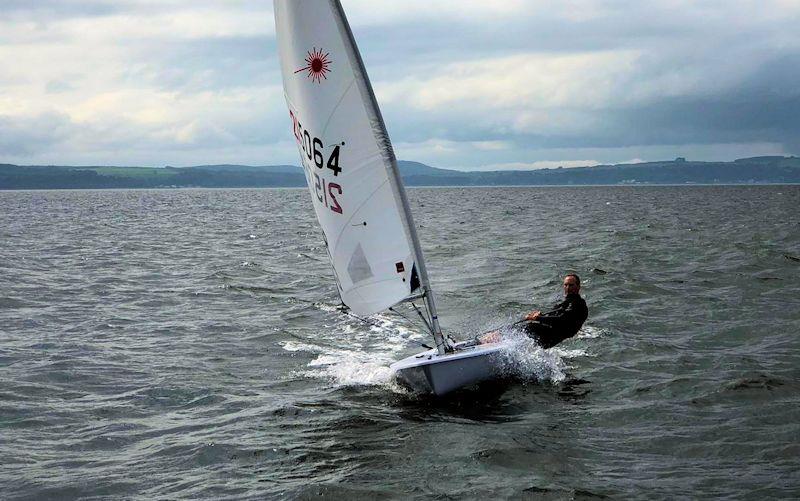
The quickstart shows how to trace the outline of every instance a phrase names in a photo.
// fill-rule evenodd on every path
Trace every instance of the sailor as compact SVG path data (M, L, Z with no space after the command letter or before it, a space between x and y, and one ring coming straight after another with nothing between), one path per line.
M551 310L544 313L536 309L527 314L521 322L525 322L523 329L525 333L545 349L555 346L564 340L573 337L579 330L588 316L588 309L584 300L580 295L580 279L576 274L570 273L564 277L563 285L565 298ZM494 331L478 337L478 341L483 344L498 342L501 338L500 331Z

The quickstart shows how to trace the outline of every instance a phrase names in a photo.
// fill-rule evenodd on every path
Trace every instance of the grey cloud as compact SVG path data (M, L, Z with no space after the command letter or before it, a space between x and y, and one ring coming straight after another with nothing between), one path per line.
M139 64L133 65L125 77L132 82L146 81L156 88L192 92L210 90L228 89L245 86L265 86L279 84L280 76L274 38L263 36L242 36L240 37L218 37L187 41L175 41L171 43L144 44L132 52L132 58Z
M772 142L784 144L788 153L798 153L798 138L800 134L800 89L796 84L800 79L800 54L794 55L782 55L755 65L749 77L727 91L714 94L705 94L663 98L636 108L620 110L601 110L597 115L609 124L604 133L582 138L575 138L556 141L557 145L572 144L578 146L615 146L702 143ZM706 78L713 79L714 74L708 74Z
M43 22L85 17L100 17L121 14L125 14L134 16L167 13L187 7L196 8L220 8L220 2L216 0L195 0L191 2L173 1L151 2L138 0L4 0L0 6L0 19L13 19Z
M790 36L800 19L797 9L782 16L774 15L771 19L759 21L760 6L754 4L730 1L713 4L706 2L684 5L677 9L672 2L618 2L604 2L596 14L582 19L559 16L559 9L550 10L532 8L530 13L486 22L482 20L424 19L409 25L354 26L354 32L364 55L372 53L376 64L417 57L421 58L464 59L487 54L493 55L526 52L582 52L645 48L665 50L677 43L698 49L711 45L752 44L783 34ZM746 16L750 10L754 16Z
M400 37L391 36L373 40L369 29L365 61L379 68L370 74L389 81L407 74L435 75L448 62L492 55L508 55L531 51L556 52L633 49L640 53L630 77L619 81L619 98L652 81L686 78L693 84L677 92L654 93L632 104L625 99L613 99L604 107L559 110L561 114L583 115L601 126L589 131L583 130L519 134L502 125L489 110L429 115L397 109L387 113L399 141L418 142L430 137L460 141L503 139L523 147L556 148L608 148L686 144L746 143L764 142L783 144L786 151L800 154L800 35L796 35L797 14L762 22L729 21L724 14L705 18L690 9L688 13L652 8L652 3L631 5L583 23L553 18L550 23L526 20L512 21L497 37L495 27L475 27L470 32L458 24L447 31L424 27L430 51L421 50L423 34L414 30L413 41L404 46ZM392 52L409 67L398 71L388 54ZM734 4L719 9L716 14L735 12ZM402 49L409 45L415 53L407 58Z
M67 81L63 80L52 80L47 82L45 86L45 91L48 93L53 94L70 91L74 89L74 86Z
M90 17L105 16L127 11L131 8L123 2L48 0L4 0L0 8L0 19L17 20L24 20L42 22L79 17Z
M696 80L679 92L652 93L633 103L618 98L594 107L557 110L561 114L576 117L574 123L600 123L593 130L546 129L532 135L515 132L508 110L457 109L430 113L390 104L383 109L394 142L421 143L432 138L459 141L507 141L516 149L483 153L485 160L524 161L538 148L566 153L571 150L613 150L636 156L633 150L669 152L674 144L781 143L787 152L800 153L800 41L797 10L763 15L760 4L729 2L702 2L671 9L672 2L604 2L590 18L560 17L556 10L532 9L532 16L520 15L497 20L429 18L389 25L353 25L353 29L375 88L413 75L423 79L440 76L449 63L479 61L485 58L538 53L584 53L625 50L641 54L627 80L621 79L616 97L623 96L650 82L689 75ZM272 18L264 16L264 35L165 40L129 39L119 46L130 59L121 85L146 86L180 93L215 92L245 87L266 88L281 84L274 40L269 34ZM124 123L78 127L63 116L51 115L22 120L0 117L0 154L22 154L57 146L67 137L77 136L100 149L133 150L180 148L159 132ZM0 19L43 22L74 17L99 17L125 13L136 22L147 22L147 16L188 8L178 0L155 3L131 1L6 0L0 6ZM275 110L254 110L247 116L230 118L197 136L204 147L270 144L290 138L282 101ZM227 8L247 12L248 4L225 5L213 0L192 1L190 8ZM69 77L61 76L44 84L47 93L69 91ZM252 5L254 15L266 12Z
M0 156L28 156L56 146L68 137L71 126L70 120L64 115L52 113L47 113L30 118L23 119L0 115Z

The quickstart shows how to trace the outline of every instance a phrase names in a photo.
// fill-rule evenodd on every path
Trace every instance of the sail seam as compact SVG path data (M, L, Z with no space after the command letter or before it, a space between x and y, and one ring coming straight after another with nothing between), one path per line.
M322 136L325 136L328 127L334 115L352 86L355 82L355 79L352 79L349 84L340 97L336 104L333 108L322 129Z

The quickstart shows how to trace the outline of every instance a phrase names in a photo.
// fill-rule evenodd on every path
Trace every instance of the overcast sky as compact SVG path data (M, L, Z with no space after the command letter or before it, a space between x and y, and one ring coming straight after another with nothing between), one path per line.
M800 0L706 0L523 1L342 0L382 109L398 157L439 167L469 170L548 167L672 159L725 160L758 155L800 155ZM165 0L0 0L0 163L37 164L178 166L217 163L261 165L299 163L282 94L271 1Z

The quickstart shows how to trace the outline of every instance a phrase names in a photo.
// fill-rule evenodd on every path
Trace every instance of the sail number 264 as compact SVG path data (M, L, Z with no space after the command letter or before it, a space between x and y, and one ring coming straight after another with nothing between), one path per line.
M303 128L294 112L290 109L290 114L293 124L293 132L304 154L303 163L309 166L313 163L319 169L327 168L333 171L335 177L343 170L339 165L340 144L336 144L325 162L324 146L321 140L311 134L308 130ZM314 171L315 185L315 192L318 200L332 211L342 215L343 211L337 199L343 192L341 187L338 183L328 182L318 173Z
M326 166L333 171L335 177L343 170L339 167L339 159L340 145L335 145L326 162L324 156L324 145L320 139L311 135L308 130L303 128L295 114L290 109L290 115L293 122L293 132L303 151L309 162L313 162L316 167L321 169Z

